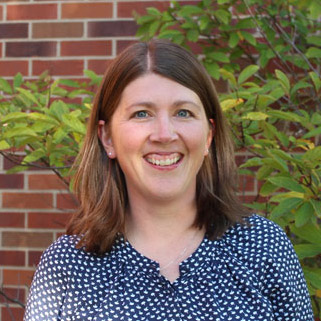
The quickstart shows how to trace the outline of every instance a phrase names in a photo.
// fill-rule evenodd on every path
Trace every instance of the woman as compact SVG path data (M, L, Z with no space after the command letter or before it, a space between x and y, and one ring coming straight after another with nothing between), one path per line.
M78 162L75 190L80 200L80 208L67 228L67 234L54 243L43 255L33 282L25 315L25 321L42 320L170 320L257 320L283 320L296 321L313 320L308 294L297 258L289 241L281 229L269 221L250 213L242 207L236 195L236 169L234 164L233 145L211 80L194 56L179 46L165 41L155 40L148 43L136 43L118 56L108 68L94 103L87 134Z

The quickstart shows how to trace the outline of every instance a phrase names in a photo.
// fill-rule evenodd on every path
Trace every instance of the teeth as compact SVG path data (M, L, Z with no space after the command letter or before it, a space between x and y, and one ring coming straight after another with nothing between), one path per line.
M155 164L153 165L168 166L177 163L179 161L180 157L177 156L177 157L170 159L171 158L162 159L162 160L151 158L147 158L147 161L150 163Z

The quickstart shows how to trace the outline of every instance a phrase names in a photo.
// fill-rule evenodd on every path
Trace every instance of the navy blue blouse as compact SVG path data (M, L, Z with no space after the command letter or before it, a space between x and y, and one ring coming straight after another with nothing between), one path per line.
M179 321L238 321L262 320L267 321L314 321L310 301L300 265L292 246L282 229L270 221L254 214L249 219L251 226L236 225L228 230L221 239L211 241L205 237L196 251L188 258L180 264L180 277L172 283L159 274L159 265L155 262L137 252L130 244L122 239L116 241L111 251L103 256L96 256L75 247L78 237L63 236L44 252L34 278L29 296L24 321L73 321L77 320L96 321Z

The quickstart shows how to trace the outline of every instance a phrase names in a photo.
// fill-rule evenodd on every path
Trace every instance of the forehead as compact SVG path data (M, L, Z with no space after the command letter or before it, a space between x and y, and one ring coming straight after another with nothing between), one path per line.
M168 78L152 73L148 73L136 79L128 84L123 91L120 101L119 105L136 103L138 101L149 101L161 103L172 103L178 100L189 100L193 102L202 106L201 101L199 97L195 92L188 88Z

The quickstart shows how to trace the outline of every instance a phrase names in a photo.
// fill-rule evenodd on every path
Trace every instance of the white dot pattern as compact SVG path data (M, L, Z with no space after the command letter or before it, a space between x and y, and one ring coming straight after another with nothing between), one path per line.
M34 278L28 300L24 321L74 321L78 320L95 321L189 321L261 321L313 321L311 305L301 268L291 244L282 229L270 221L255 214L249 218L250 226L236 225L228 230L221 239L211 241L205 237L197 250L188 258L180 264L180 277L172 283L159 274L159 264L140 254L127 242L120 239L116 241L111 251L103 256L97 256L75 248L78 238L74 236L63 236L44 252Z

